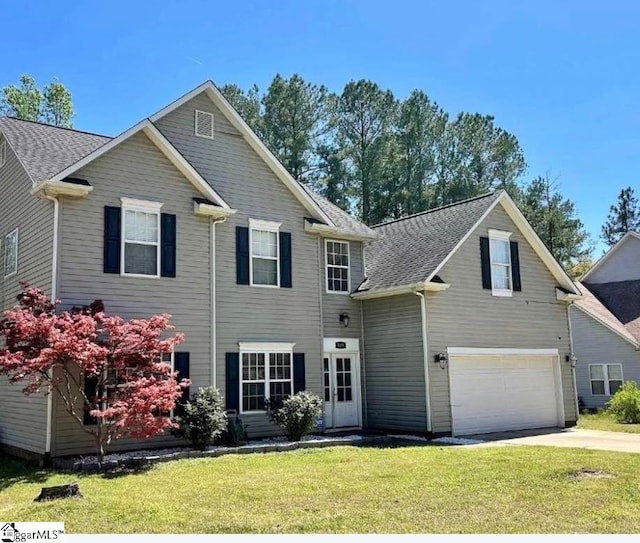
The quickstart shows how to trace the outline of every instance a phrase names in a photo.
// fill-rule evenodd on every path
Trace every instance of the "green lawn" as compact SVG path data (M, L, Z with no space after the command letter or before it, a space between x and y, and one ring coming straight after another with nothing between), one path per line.
M0 458L0 518L9 521L65 521L67 533L251 533L402 532L427 533L572 533L576 532L639 533L640 525L640 455L547 447L485 447L475 448L414 446L399 448L364 448L344 447L263 454L231 455L213 459L190 459L157 465L146 472L109 478L99 475L82 476L39 471L21 462ZM32 503L41 486L77 480L85 497L41 503ZM608 477L575 477L577 470L593 470Z
M594 414L581 414L579 418L577 426L584 429L609 431L633 433L640 433L640 424L622 424L618 423L609 415L605 411L601 410Z

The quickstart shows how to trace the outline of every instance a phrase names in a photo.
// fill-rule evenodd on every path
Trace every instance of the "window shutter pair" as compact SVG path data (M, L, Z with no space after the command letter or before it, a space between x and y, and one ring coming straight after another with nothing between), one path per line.
M226 392L225 397L227 410L235 410L239 412L240 408L240 356L238 352L229 352L225 354L226 362ZM304 353L293 353L293 394L303 391L306 387L305 380L305 357Z
M490 242L488 237L480 237L481 268L482 270L482 283L483 289L492 290L491 273L490 250ZM520 271L519 254L518 242L510 241L510 248L512 283L513 291L522 291Z
M121 243L122 239L121 224L121 207L104 206L104 248L103 263L104 273L110 273L119 274L121 267ZM161 277L176 277L176 215L172 214L162 213L160 220L161 253L160 258L161 267L160 272Z
M249 228L237 226L236 229L236 262L237 284L246 285L250 285L250 279L249 275L250 265ZM287 232L279 232L279 239L280 288L292 288L292 262L291 233Z

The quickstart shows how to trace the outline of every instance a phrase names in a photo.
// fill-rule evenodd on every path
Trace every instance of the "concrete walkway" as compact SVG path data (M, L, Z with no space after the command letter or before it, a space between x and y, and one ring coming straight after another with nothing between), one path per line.
M640 434L590 430L574 428L564 429L551 429L505 432L468 436L464 437L479 440L483 443L463 446L470 447L502 446L515 445L528 445L566 447L636 453L640 453Z

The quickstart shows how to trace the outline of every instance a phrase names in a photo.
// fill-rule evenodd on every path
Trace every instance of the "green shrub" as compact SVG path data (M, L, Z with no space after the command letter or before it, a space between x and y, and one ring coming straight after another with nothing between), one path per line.
M172 434L189 440L195 448L204 449L215 442L227 428L227 420L222 397L217 390L212 387L200 388L194 396L181 408L181 414L173 418L178 427L172 429Z
M277 405L267 405L268 414L271 420L275 422L284 429L285 434L290 441L300 441L304 435L310 432L314 425L317 418L321 415L323 403L320 397L310 392L304 391L288 397Z
M618 390L610 400L607 405L607 412L611 414L618 423L636 424L640 423L640 390L635 381L626 381Z

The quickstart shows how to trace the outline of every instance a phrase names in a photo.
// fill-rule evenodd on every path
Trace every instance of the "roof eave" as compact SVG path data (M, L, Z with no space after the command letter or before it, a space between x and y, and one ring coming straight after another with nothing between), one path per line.
M374 241L378 239L378 235L374 233L370 234L361 234L334 226L327 225L325 224L311 223L305 220L305 231L309 233L320 235L324 237L329 237L329 236L347 240L369 242Z
M582 294L568 293L556 287L556 300L566 302L571 302L583 299L584 297Z
M55 197L59 196L84 197L93 190L93 186L89 185L82 185L60 181L47 180L35 185L30 192L32 195L43 196L50 196Z
M194 202L194 214L200 216L209 217L215 219L220 219L229 217L231 215L235 214L238 210L222 208L218 206L204 203Z
M439 283L428 281L421 282L410 284L363 291L352 293L351 297L355 299L363 300L387 297L425 291L426 292L438 292L446 290L451 286L447 283Z

